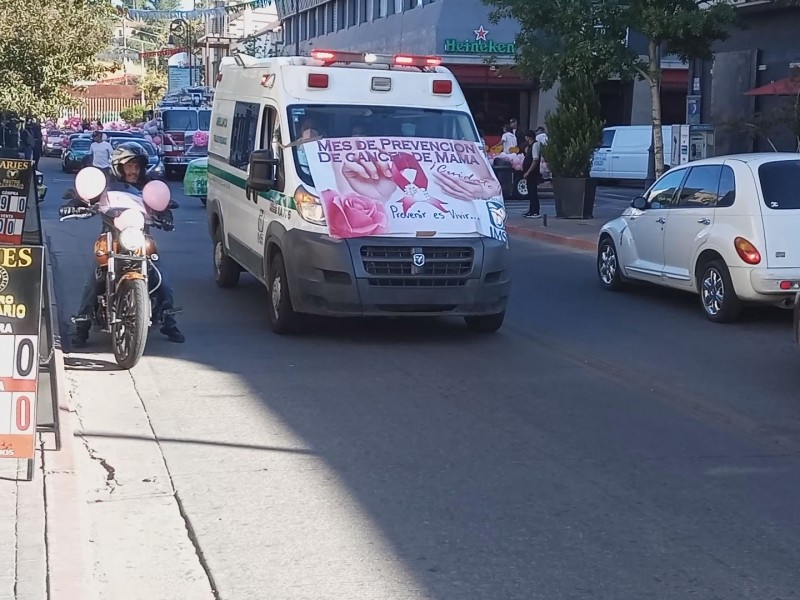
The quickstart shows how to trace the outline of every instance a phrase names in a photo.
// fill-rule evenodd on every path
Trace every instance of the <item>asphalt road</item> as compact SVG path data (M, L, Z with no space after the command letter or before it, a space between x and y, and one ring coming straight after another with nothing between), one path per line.
M724 326L706 322L694 297L645 287L614 295L597 286L592 255L514 238L515 282L506 326L492 337L471 336L460 321L318 321L312 332L298 337L275 337L266 327L266 291L248 276L236 290L218 290L211 276L211 247L200 203L179 197L176 233L159 235L160 253L170 268L187 344L174 346L153 332L143 361L129 376L113 371L107 340L97 333L86 353L70 357L83 423L89 439L137 439L119 413L129 411L128 384L141 401L144 427L152 430L189 531L218 598L471 600L594 599L797 599L800 586L800 459L800 351L792 345L790 313L771 309L750 311L741 323ZM96 223L56 223L57 196L67 183L43 160L51 194L44 204L45 222L55 252L57 285L66 315L75 310L88 266ZM134 511L139 548L159 545L167 557L171 535L147 530L147 518ZM124 481L128 469L142 482L141 456L120 456L108 484ZM117 543L96 560L110 561ZM102 389L118 390L91 404ZM131 578L132 568L112 573Z

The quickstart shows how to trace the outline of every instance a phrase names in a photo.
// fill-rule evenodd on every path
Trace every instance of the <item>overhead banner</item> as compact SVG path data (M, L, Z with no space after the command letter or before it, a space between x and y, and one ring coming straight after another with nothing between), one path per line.
M0 248L0 458L33 459L35 450L37 391L39 361L39 336L41 312L44 251L43 246L9 246Z
M501 186L478 143L453 140L406 137L365 137L361 138L330 138L308 141L298 148L301 164L307 162L315 186L320 196L330 235L339 238L386 235L423 236L427 237L439 234L478 234L508 243L505 228L506 215Z
M17 245L23 243L23 227L29 204L36 204L34 194L35 194L33 162L28 160L14 159L0 159L0 245Z
M161 10L139 9L127 9L123 7L117 7L117 12L122 15L134 20L153 21L151 20L188 19L199 19L210 17L235 14L250 9L255 9L267 7L272 4L272 0L250 0L252 1L237 4L206 9L182 10Z

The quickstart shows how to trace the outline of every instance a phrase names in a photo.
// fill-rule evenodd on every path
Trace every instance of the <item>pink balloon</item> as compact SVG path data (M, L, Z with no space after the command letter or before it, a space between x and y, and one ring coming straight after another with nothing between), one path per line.
M114 226L120 231L127 228L132 227L143 229L145 224L144 216L139 210L130 208L126 210L114 219Z
M105 190L107 183L106 175L99 169L95 167L85 167L78 172L75 182L75 189L80 198L86 201L89 201L101 195Z
M155 135L157 136L153 136L153 143L157 145L161 145L162 141L162 140L161 136Z
M168 207L171 195L169 188L166 183L158 180L154 180L146 184L142 190L142 197L146 205L151 209L157 212L161 212Z

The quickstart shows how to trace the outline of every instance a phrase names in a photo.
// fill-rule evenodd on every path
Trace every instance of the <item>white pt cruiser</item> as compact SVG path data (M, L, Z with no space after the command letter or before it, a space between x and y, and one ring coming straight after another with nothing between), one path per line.
M628 280L640 280L698 293L707 318L715 322L730 322L738 317L744 304L759 303L791 307L800 285L800 155L788 152L722 156L694 162L667 171L643 196L634 199L630 208L602 228L598 239L597 272L602 286L611 290L621 289Z

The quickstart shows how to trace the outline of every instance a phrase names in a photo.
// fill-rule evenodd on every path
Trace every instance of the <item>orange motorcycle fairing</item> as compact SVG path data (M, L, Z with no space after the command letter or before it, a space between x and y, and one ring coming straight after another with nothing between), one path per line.
M146 255L149 257L153 255L158 253L157 249L157 245L155 241L152 236L146 234Z
M109 252L107 240L107 235L104 233L99 236L94 245L94 255L97 262L101 267L106 267L108 262L108 256ZM115 239L111 252L116 253L118 249L118 245Z

